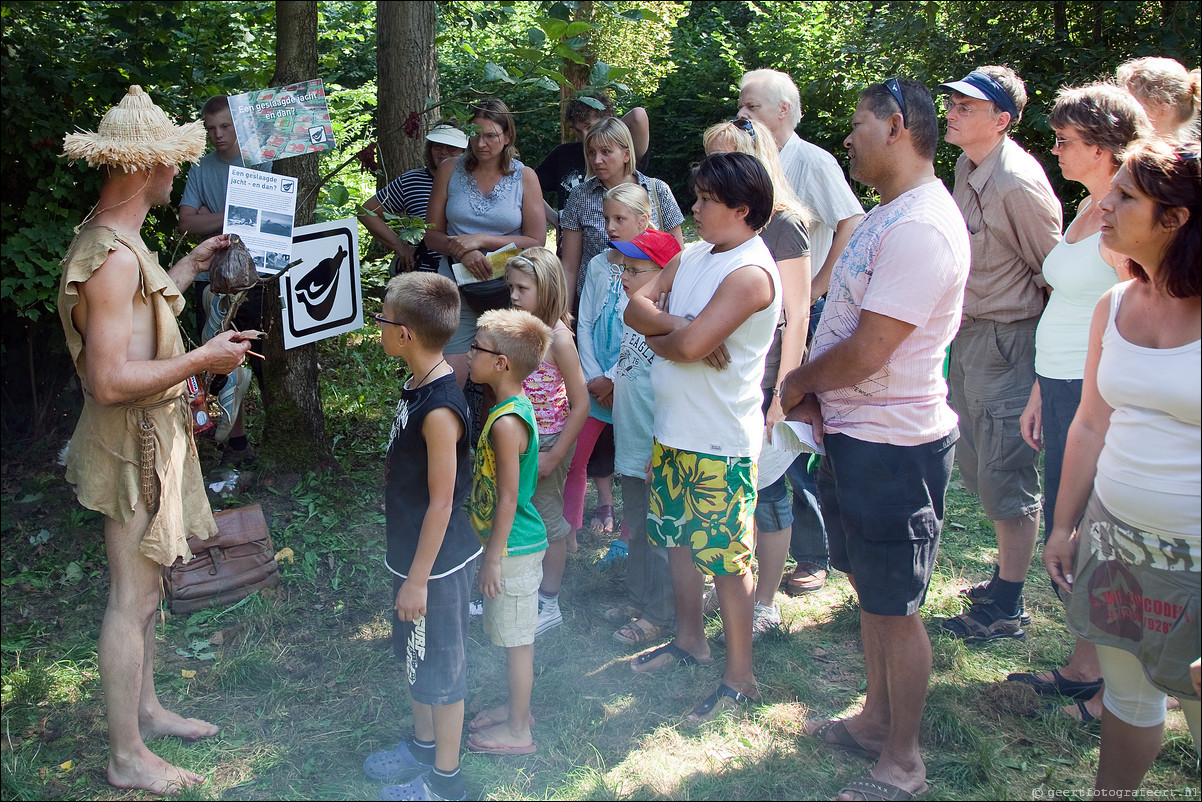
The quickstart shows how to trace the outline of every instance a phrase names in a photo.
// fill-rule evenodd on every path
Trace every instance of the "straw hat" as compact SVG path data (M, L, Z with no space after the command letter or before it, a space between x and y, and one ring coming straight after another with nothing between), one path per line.
M157 165L177 165L184 161L197 162L205 151L205 134L202 120L179 126L175 125L169 116L155 104L139 85L132 85L125 97L104 115L95 134L89 131L65 135L63 156L71 160L85 159L91 167L100 164L119 167L131 172L152 168Z

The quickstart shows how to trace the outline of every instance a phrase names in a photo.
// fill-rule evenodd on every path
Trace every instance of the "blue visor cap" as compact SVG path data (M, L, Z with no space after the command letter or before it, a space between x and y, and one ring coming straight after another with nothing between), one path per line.
M1009 113L1013 119L1018 117L1018 111L1014 101L1007 91L992 77L985 73L974 70L959 81L940 84L941 87L971 97L992 102L1000 109Z
M655 261L652 257L646 253L634 243L629 241L610 241L609 246L618 250L625 255L632 258L650 261Z

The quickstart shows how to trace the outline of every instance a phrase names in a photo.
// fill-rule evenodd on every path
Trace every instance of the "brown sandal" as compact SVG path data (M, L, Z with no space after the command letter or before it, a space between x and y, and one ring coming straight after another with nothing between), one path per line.
M611 505L599 505L594 509L590 525L590 530L595 534L612 534L614 530L614 507Z
M669 634L667 629L654 624L644 619L635 619L621 627L613 633L613 639L622 644L630 646L640 646L652 642L660 641Z

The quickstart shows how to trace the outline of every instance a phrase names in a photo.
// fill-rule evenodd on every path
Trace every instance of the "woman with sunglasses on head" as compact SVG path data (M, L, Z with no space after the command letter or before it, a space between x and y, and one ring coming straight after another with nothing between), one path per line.
M1085 87L1061 89L1048 118L1056 136L1053 150L1065 179L1083 184L1089 193L1061 239L1044 260L1042 272L1051 292L1036 329L1036 380L1020 422L1022 437L1033 449L1044 451L1044 532L1050 534L1058 520L1057 501L1068 428L1081 400L1090 323L1097 302L1114 284L1131 279L1125 257L1107 248L1101 241L1102 213L1099 202L1110 190L1110 182L1119 169L1122 153L1131 142L1151 131L1146 116L1134 98L1111 83L1098 83ZM1038 693L1065 696L1077 701L1063 711L1083 724L1102 715L1102 681L1095 648L1080 638L1066 667L1043 673L1014 673L1006 679L1031 685Z
M1075 634L1096 644L1105 689L1096 788L1099 795L1132 794L1158 754L1162 740L1167 692L1178 697L1198 750L1200 704L1197 670L1202 641L1199 629L1199 582L1202 571L1202 524L1198 514L1202 488L1202 242L1199 221L1202 198L1198 142L1176 145L1157 140L1140 140L1128 151L1107 195L1100 201L1102 246L1126 256L1134 279L1114 286L1098 303L1091 323L1081 403L1069 430L1054 527L1043 554L1050 577L1071 596L1066 621Z
M513 243L520 249L544 246L546 238L546 220L539 181L533 170L518 160L514 119L506 105L500 99L486 99L473 106L470 122L473 131L465 154L443 162L438 168L427 214L426 246L443 255L438 272L453 279L452 262L462 263L477 279L492 279L493 268L486 255ZM467 380L467 349L475 334L477 313L464 302L461 306L460 327L444 351L461 387ZM502 304L508 306L508 291L502 283L498 296Z
M781 278L782 306L781 319L766 359L763 382L765 422L769 430L785 416L776 387L786 374L800 365L804 354L808 330L811 281L810 243L806 226L807 212L793 191L781 167L775 142L769 129L758 121L738 118L709 127L702 136L706 154L740 152L756 157L764 167L772 181L774 198L773 215L759 234L776 262ZM752 635L754 641L781 625L781 613L773 598L782 579L789 550L796 504L789 504L786 476L782 475L767 487L760 488L756 510L756 554L758 565ZM809 514L820 516L815 505ZM806 524L822 527L820 520ZM795 495L804 492L795 487Z

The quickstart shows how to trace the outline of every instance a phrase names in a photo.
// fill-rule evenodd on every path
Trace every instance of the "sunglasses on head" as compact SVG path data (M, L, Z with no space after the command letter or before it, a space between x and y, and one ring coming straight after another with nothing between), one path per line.
M884 85L899 106L903 119L903 127L908 127L906 120L907 114L907 108L904 96L897 77L893 77L884 82Z
M736 118L730 121L730 123L740 130L749 135L755 144L756 139L756 131L751 121L743 118Z

